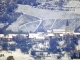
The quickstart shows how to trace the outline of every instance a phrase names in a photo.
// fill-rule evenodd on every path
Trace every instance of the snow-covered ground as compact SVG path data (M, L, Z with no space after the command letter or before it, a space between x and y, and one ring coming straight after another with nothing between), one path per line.
M80 14L80 1L74 0L76 1L68 1L70 2L66 5L64 6L67 7L74 7L75 8L74 13Z
M68 22L72 23L70 24L71 30L74 30L77 25L77 27L80 26L80 24L79 23L80 21L78 20L79 22L75 23L77 22L75 21L80 18L80 14L76 12L79 12L78 8L79 9L78 7L75 7L75 11L67 11L53 10L43 9L35 8L31 6L27 5L20 5L19 3L18 8L16 11L16 12L20 12L24 14L20 16L17 20L18 21L13 22L7 29L8 30L17 31L21 30L25 32L27 32L28 30L28 32L32 31L33 32L37 30L40 26L40 25L44 27L43 28L44 30L51 29L55 29L59 28L57 29L61 28L64 29L65 27L65 25L66 19L73 19ZM71 3L67 4L67 7L69 4ZM63 21L64 19L65 21Z
M74 1L69 1L69 3L66 3L68 4L64 7L80 7L80 1L76 0Z
M0 21L0 28L2 28L7 25L9 24L7 23L1 23Z
M64 19L71 18L69 15L74 12L72 11L67 11L69 12L65 11L52 10L41 9L32 7L28 5L18 5L18 10L17 8L16 12L23 12L21 13L26 14L32 16L37 17L41 19Z
M14 60L34 60L29 54L25 54L23 53L18 49L15 51L8 51L10 52L6 51L0 51L0 54L4 54L4 57L0 57L0 60L6 60L8 56L13 56Z
M0 52L0 54L4 54L4 57L0 57L0 60L6 60L8 56L13 56L14 60L37 60L35 59L28 54L25 54L18 50L16 51L9 51L11 52L4 51ZM61 60L59 59L57 59L58 54L50 54L50 55L40 59L41 60ZM67 54L66 52L65 54L61 59L62 60L69 60L70 58ZM44 59L44 58L45 58L46 59Z
M80 39L78 42L79 45L77 46L76 47L77 50L80 50Z
M4 24L0 23L0 28L4 27Z

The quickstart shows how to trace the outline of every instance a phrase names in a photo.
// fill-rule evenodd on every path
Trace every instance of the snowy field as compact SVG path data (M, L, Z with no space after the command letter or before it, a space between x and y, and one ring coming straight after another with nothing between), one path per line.
M0 52L0 54L4 54L4 57L0 57L0 60L6 60L8 56L13 56L14 60L38 60L36 59L40 60L70 60L70 57L68 57L67 52L61 59L57 59L57 55L59 54L50 54L48 58L48 56L45 57L45 59L44 58L38 59L39 58L35 59L28 54L21 53L18 49L17 51L11 52L4 51Z
M7 29L8 30L17 31L21 30L25 32L28 32L26 31L31 32L29 31L35 32L38 28L39 27L40 29L40 25L41 27L42 25L44 30L51 29L55 29L59 28L64 29L65 28L65 24L66 19L70 19L69 20L70 23L71 21L70 25L72 32L75 28L75 25L77 25L77 27L80 26L79 22L80 24L80 21L78 20L78 22L75 22L77 21L75 20L80 19L79 9L80 10L79 6L77 8L77 5L79 5L79 3L77 2L75 3L78 3L76 6L76 4L74 4L75 6L71 6L74 7L75 7L75 10L73 11L67 11L53 10L41 9L33 7L28 5L24 5L18 4L18 8L14 11L20 13L22 13L22 15L14 22L10 25L9 26ZM72 3L73 2L68 2L70 3L66 6L69 7L70 4L70 7ZM58 19L61 20L59 23ZM70 21L71 18L73 20ZM63 21L64 19L65 21Z
M16 51L8 51L10 52L5 51L1 51L0 54L4 54L4 57L0 57L0 60L6 60L8 56L13 56L14 60L35 60L30 56L28 55L30 54L26 54L22 53L18 48Z

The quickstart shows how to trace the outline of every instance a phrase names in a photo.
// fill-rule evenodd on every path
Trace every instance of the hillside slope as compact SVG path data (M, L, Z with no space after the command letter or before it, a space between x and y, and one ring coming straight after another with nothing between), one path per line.
M17 20L18 21L16 21L10 25L7 29L8 30L17 31L21 30L26 32L30 32L30 31L34 32L39 30L40 32L40 30L55 29L65 29L66 20L69 20L70 26L70 28L73 32L75 29L76 28L79 26L80 26L79 22L80 24L80 19L79 21L80 17L80 14L78 14L73 11L66 11L52 10L41 9L35 8L31 6L27 5L20 5L19 3L18 8L16 11L17 12L22 13L24 14L20 16Z

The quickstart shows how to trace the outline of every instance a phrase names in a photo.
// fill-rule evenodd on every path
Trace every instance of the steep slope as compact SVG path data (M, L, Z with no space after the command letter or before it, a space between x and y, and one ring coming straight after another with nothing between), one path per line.
M30 32L30 31L34 32L38 30L42 30L53 29L65 29L66 20L69 20L70 26L70 28L73 32L75 29L76 28L79 26L80 26L79 22L80 24L80 19L79 21L80 17L80 14L77 14L73 11L66 11L52 10L41 9L35 8L31 6L27 5L18 5L18 10L17 8L16 12L22 13L24 14L20 16L17 20L18 21L16 21L10 25L7 29L8 30L18 31L21 30L27 32L27 31Z
M28 28L23 27L23 28L20 26L24 26L24 24L29 23L27 24L34 22L34 21L38 21L39 19L35 17L27 15L23 14L25 15L22 15L14 22L10 25L9 26L6 30L18 31L23 29L24 28L26 29L23 30L27 29ZM28 30L26 30L26 31L27 31Z

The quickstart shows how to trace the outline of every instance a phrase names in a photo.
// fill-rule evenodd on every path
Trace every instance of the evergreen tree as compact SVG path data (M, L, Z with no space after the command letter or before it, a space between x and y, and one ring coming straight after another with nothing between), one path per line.
M15 13L15 9L18 7L16 1L17 0L5 0L3 3L1 0L0 5L0 22L5 23L3 24L8 23L7 25L3 27L3 31L4 30L12 23L17 19L17 16L18 18L20 14L19 13Z
M54 38L50 37L50 42L49 43L50 45L49 52L56 53L60 52L60 49L57 49L57 46L59 46L58 41L57 43L58 39L57 37Z

